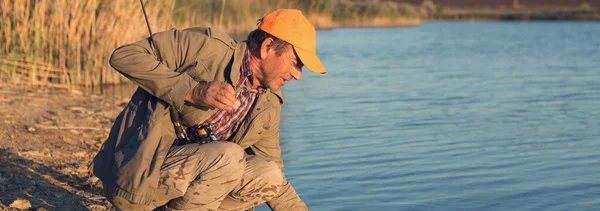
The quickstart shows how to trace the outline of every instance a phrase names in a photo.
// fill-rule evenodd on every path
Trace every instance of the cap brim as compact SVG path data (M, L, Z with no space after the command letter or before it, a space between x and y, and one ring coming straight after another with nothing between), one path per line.
M296 53L306 68L313 72L321 74L324 74L328 72L322 63L315 53L310 52L294 46L294 51L295 49Z

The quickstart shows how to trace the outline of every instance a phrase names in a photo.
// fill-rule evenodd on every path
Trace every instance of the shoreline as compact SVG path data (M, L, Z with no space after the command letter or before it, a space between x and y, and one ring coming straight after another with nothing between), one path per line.
M525 7L493 8L456 8L448 7L440 14L436 14L431 18L432 20L451 21L489 20L510 21L581 21L600 21L600 9L578 7L574 8L555 8L549 7L529 8Z

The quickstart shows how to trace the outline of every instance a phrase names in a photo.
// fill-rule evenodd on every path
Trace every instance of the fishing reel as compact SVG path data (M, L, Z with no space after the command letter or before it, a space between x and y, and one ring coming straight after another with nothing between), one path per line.
M218 140L213 131L213 130L211 126L207 124L203 124L201 125L195 126L188 128L187 132L188 138L188 140L192 143L196 143L203 144L212 142Z

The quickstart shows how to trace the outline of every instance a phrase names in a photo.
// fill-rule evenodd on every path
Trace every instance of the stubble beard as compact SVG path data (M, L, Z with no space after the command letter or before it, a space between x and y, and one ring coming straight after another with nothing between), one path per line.
M256 77L256 78L259 83L258 87L264 87L270 89L272 89L269 84L267 80L268 79L267 76L265 69L264 64L261 60L259 63L259 67L260 77ZM277 91L276 89L275 91Z
M257 81L261 84L258 85L261 87L267 88L274 91L278 91L281 88L282 84L277 86L278 85L273 85L269 82L274 82L277 80L275 79L270 80L265 70L264 64L265 63L261 62L259 64L259 71L261 75L260 76L262 77L256 77Z

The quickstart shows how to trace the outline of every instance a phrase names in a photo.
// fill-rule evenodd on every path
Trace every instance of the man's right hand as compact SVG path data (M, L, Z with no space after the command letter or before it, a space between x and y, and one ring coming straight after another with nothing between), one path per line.
M223 110L228 111L236 110L240 106L240 102L237 100L235 91L230 84L218 81L213 81L209 82L199 82L199 84L194 87L186 97L185 101L197 106L200 106L216 108Z

